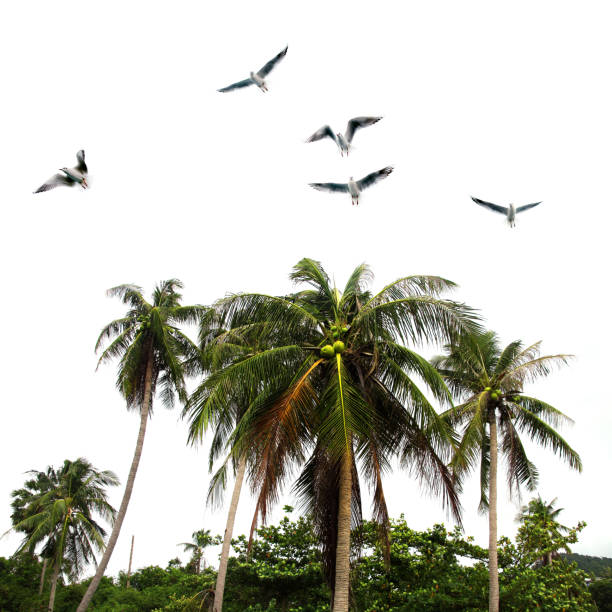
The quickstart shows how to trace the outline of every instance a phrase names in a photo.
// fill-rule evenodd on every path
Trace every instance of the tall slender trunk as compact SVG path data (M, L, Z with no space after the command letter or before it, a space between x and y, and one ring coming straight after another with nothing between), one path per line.
M126 588L130 589L130 581L132 562L133 557L134 541L134 535L132 535L130 552L128 569L127 573Z
M43 562L42 566L40 582L39 587L39 593L38 591L39 596L43 594L42 593L44 588L44 582L46 570L48 562L48 558L43 558Z
M490 445L489 499L489 612L499 612L499 590L498 569L497 546L497 467L498 459L497 428L495 408L492 408L489 413Z
M215 588L215 592L213 608L213 612L222 612L224 590L232 536L237 508L246 467L246 456L242 455L239 461L236 477L226 525L218 573Z
M48 612L53 612L54 606L54 602L56 593L56 589L60 571L60 565L61 561L56 561L56 562L52 577L51 584L50 595L48 607Z
M338 528L336 552L336 562L334 588L333 612L348 612L349 607L350 577L350 542L352 487L352 454L349 448L343 457L340 470L338 518Z
M146 367L144 395L140 413L140 426L135 450L122 501L107 545L95 575L78 607L76 612L85 612L103 576L117 541L130 499L142 451L149 414L149 408L151 400L153 361L153 355L151 350Z

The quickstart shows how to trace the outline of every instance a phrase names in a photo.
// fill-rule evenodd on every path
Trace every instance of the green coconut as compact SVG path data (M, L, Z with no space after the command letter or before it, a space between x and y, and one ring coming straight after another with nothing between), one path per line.
M338 331L333 331L332 334L333 338L336 339L340 336L339 335Z
M491 391L491 387L487 386L486 388L485 386L485 391L487 392Z
M330 328L332 332L337 331L338 327L336 325L332 325Z
M342 328L342 333L346 334L350 330L346 326Z
M345 343L339 340L333 343L333 349L335 353L340 353L344 352L345 348Z
M499 396L497 392L496 393L495 391L491 393L491 398L495 400L497 400Z
M328 359L334 356L334 348L333 346L328 344L329 345L324 345L320 350L320 352L321 356Z

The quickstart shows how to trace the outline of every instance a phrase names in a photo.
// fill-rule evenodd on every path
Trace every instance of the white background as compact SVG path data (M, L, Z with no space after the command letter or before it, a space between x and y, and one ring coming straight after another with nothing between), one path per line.
M373 290L405 274L438 274L461 285L453 296L477 308L505 343L518 338L530 343L542 339L544 354L564 352L578 356L571 366L526 389L558 407L577 422L561 432L583 457L583 474L572 473L553 454L528 447L541 472L540 493L547 501L557 496L564 524L589 523L574 551L612 557L610 474L609 314L612 99L610 87L610 15L607 2L522 1L334 2L30 2L25 0L0 7L0 134L2 286L0 291L1 351L0 531L10 528L10 492L24 483L24 472L85 455L98 469L113 469L125 483L138 427L138 415L127 412L115 386L115 366L97 368L93 345L102 326L124 312L120 301L104 298L107 287L134 282L149 294L156 282L175 276L185 282L184 303L208 303L234 291L288 292L290 268L305 255L320 260L341 288L354 266L366 261L376 274ZM226 510L210 511L203 503L208 481L206 448L186 447L186 424L159 406L150 423L131 504L108 573L127 567L131 534L136 536L134 567L188 558L177 545L201 527L222 534ZM437 500L428 498L399 470L385 480L391 515L405 514L410 526L421 529L447 519ZM304 139L326 122L339 132L353 115L384 115L379 124L358 132L350 158L342 159L331 140L306 145ZM390 163L396 172L364 194L359 207L351 207L349 196L314 191L306 183L359 178ZM85 148L91 179L91 190L59 188L49 193L31 194L56 168L73 165L79 148ZM267 95L252 87L223 95L215 91L258 69L288 43L289 53L270 76ZM472 204L470 195L502 204L543 201L542 206L518 216L516 229L509 229L502 217ZM474 479L463 496L466 532L486 547L487 519L477 513L477 484ZM499 534L514 535L518 501L508 501L501 482ZM235 534L248 530L253 504L245 494L240 506ZM0 555L11 555L20 538L11 534L0 541ZM118 508L123 488L112 491L111 502Z

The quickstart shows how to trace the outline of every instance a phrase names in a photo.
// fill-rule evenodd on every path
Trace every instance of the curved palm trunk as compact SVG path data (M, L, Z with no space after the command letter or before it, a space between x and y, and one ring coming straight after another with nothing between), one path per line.
M43 562L42 566L40 582L39 587L39 593L38 591L39 596L42 595L44 587L44 582L45 576L48 560L47 558L43 558Z
M242 456L239 461L236 477L225 530L221 556L217 579L215 587L215 592L213 608L213 612L222 612L222 607L225 583L232 536L237 508L246 468L246 457Z
M149 408L151 400L153 357L151 353L146 366L144 395L140 413L140 426L134 455L122 501L107 545L95 575L78 607L76 612L85 612L103 576L117 541L130 499L142 451L149 414Z
M497 427L495 410L489 415L490 437L490 462L489 485L489 612L498 612L499 608L499 592L498 569L497 546L497 461L498 457L497 446Z
M349 606L350 566L350 543L352 476L352 457L350 447L343 457L340 471L339 492L338 523L338 528L336 552L336 562L334 588L333 612L348 612Z
M56 589L59 576L60 568L60 563L56 563L53 573L52 577L48 610L49 612L53 612L54 606L54 602L56 593Z

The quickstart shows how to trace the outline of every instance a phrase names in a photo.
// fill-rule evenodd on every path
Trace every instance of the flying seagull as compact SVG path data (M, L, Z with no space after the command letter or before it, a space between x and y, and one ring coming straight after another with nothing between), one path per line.
M350 192L353 205L358 205L360 193L365 189L385 178L393 171L393 167L389 166L372 173L366 176L360 180L356 181L351 176L348 183L310 183L310 186L319 190L333 192Z
M540 204L541 202L533 203L517 207L510 203L507 208L502 206L487 202L479 199L472 196L471 198L474 202L495 212L505 215L510 226L510 227L514 227L516 214L534 207Z
M360 116L349 120L347 126L344 136L341 132L335 134L329 125L325 125L313 134L306 142L313 142L328 137L335 141L343 157L344 153L348 156L352 140L357 129L369 126L379 121L383 117L370 117Z
M85 157L84 150L79 150L76 155L78 163L75 167L69 169L65 167L61 168L59 173L52 176L33 193L45 192L59 186L67 186L71 187L79 183L84 190L88 187L87 178L87 167L85 163Z
M232 84L216 91L222 92L226 92L256 84L264 93L268 91L267 85L264 79L274 68L279 61L287 54L288 46L269 61L256 73L250 71L250 77L244 80Z

